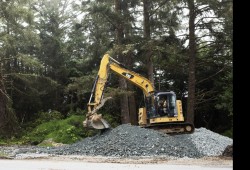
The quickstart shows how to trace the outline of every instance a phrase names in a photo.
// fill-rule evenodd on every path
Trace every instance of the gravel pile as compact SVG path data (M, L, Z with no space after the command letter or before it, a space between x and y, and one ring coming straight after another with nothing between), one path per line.
M126 124L123 124L113 129L92 137L86 138L83 140L73 144L54 148L43 149L36 152L51 154L62 155L79 155L98 156L121 157L148 156L159 156L181 158L185 157L192 158L198 158L206 156L217 156L221 155L227 146L233 143L232 139L213 132L204 128L196 128L194 134L172 135L168 135L154 130L142 128Z
M23 154L30 155L60 155L79 155L94 156L117 157L156 157L179 158L200 158L206 156L220 156L228 145L232 145L233 141L232 139L213 132L204 128L196 128L193 134L172 135L168 135L158 131L150 129L140 128L139 126L135 126L124 124L98 135L84 139L74 144L55 147L20 146L6 147L0 147L0 153L3 153L15 158L22 157Z

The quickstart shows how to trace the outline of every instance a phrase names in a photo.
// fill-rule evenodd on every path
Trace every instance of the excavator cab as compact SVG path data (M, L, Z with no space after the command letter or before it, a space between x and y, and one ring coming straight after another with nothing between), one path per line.
M182 108L182 104L181 100L177 100L175 92L171 91L168 91L164 92L155 92L153 96L146 97L145 107L143 107L139 108L138 121L139 119L139 126L154 129L168 134L187 133L192 133L194 130L194 125L191 123L186 122L184 117L183 114Z
M147 113L147 117L150 118L157 117L161 117L165 116L172 117L179 115L178 114L176 106L176 96L174 92L170 91L168 92L161 92L155 93L153 98L151 97L149 97L146 101Z

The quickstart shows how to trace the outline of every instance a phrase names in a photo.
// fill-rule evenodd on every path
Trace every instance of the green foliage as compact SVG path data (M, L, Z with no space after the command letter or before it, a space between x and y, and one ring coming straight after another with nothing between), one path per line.
M32 57L31 56L22 54L18 54L17 57L19 61L20 59L20 63L21 62L26 66L31 68L33 67L35 69L41 70L43 66L42 67L42 63L36 58Z
M81 115L81 116L86 114L86 110L83 110L79 108L76 108L75 112L74 110L70 110L67 114L67 117L74 115Z
M53 111L43 112L39 112L34 114L34 118L35 120L30 122L30 123L27 124L29 125L25 125L31 128L33 128L39 125L50 121L59 120L63 119L63 117L61 113L55 110L51 110Z
M0 142L0 146L7 145L6 141L5 141L1 139Z
M57 96L57 93L60 89L60 85L55 81L47 77L41 76L34 74L20 74L14 73L9 75L13 82L13 86L8 88L7 90L11 95L12 93L13 103L13 107L16 111L19 119L23 119L24 117L24 122L31 120L33 118L33 114L40 111L40 110L44 110L55 109Z
M120 125L120 120L121 120L119 112L116 114L112 114L109 112L112 110L108 110L110 111L107 111L103 114L103 118L109 123L112 128L114 128Z
M85 76L77 77L72 77L71 79L71 83L65 88L65 92L69 93L71 91L76 91L78 94L84 92L82 93L90 92L92 88L95 77L97 75L96 71L94 71L89 74Z
M53 139L54 142L68 144L73 143L83 138L94 134L96 131L87 130L83 128L82 123L84 116L71 115L69 118L61 120L52 120L48 122L43 123L34 128L29 134L25 135L22 139L25 143L33 143L37 144L40 143L45 140L52 139Z
M222 78L222 82L217 83L219 84L223 87L222 88L221 92L218 97L218 102L215 107L220 110L223 110L230 113L229 114L231 117L233 114L233 83L233 76L231 72L229 74Z
M223 133L221 134L228 137L233 138L233 126L231 129L227 130Z
M5 91L4 84L3 86L1 73L0 71L0 138L5 138L9 139L9 138L17 133L18 133L19 129L19 123L18 123L16 115L12 107L12 102L8 96Z

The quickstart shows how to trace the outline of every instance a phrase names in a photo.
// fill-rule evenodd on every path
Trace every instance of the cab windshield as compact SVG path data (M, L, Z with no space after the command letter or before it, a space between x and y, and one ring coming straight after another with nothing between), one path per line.
M176 104L176 96L173 94L169 93L167 94L159 94L156 98L155 102L155 106L157 109L157 114L162 117L163 116L173 117L173 116L177 115Z

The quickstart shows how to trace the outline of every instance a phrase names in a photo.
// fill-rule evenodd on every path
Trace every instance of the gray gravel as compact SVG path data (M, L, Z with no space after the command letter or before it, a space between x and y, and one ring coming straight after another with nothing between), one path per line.
M232 139L213 132L204 128L196 128L193 134L172 135L168 135L154 130L142 128L126 124L124 124L96 136L86 138L76 143L69 145L57 147L30 147L29 149L25 148L14 148L15 153L8 153L15 155L25 153L33 153L59 155L78 155L97 156L120 157L139 157L146 156L153 157L158 156L180 158L186 157L189 158L198 158L206 156L220 156L227 146L233 143Z

